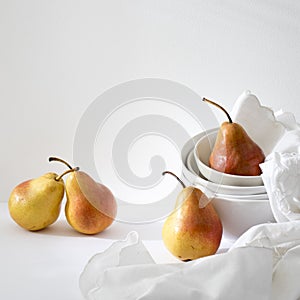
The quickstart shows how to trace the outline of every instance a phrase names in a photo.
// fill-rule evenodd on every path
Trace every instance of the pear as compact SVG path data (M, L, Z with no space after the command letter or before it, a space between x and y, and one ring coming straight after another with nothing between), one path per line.
M199 189L191 186L187 187L184 184L176 175L166 170L163 175L168 173L174 176L182 184L183 189L179 194L177 198L175 210L168 216L164 223L162 231L162 239L167 249L176 257L183 261L187 261L196 259L202 257L215 254L219 247L222 237L223 228L219 217L213 206L209 201L205 194Z
M116 217L117 209L117 203L111 191L104 185L96 182L87 173L80 171L71 173L66 181L66 190L67 200L65 208L65 213L68 223L78 232L86 234L95 234L101 232L111 225Z
M256 176L261 174L261 170L259 166L260 163L264 162L265 156L262 150L249 136L243 127L239 123L234 123L226 110L218 104L203 97L203 100L216 106L225 112L228 118L228 122L223 122L220 127L214 146L209 158L209 165L211 168L221 172L234 175L251 176Z
M22 227L30 231L35 231L43 229L55 222L59 216L61 204L64 194L64 183L62 177L66 174L79 168L75 168L65 172L59 176L55 173L47 173L37 178L25 181L14 188L10 195L8 203L9 212L13 220Z

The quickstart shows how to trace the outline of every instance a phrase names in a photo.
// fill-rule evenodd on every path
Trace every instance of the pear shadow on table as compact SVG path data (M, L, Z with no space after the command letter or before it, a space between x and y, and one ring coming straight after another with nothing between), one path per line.
M47 235L56 236L75 237L79 237L84 235L76 231L64 220L58 220L53 224L42 230L34 232L36 234Z
M147 224L131 224L115 221L113 225L106 230L99 234L98 236L102 238L113 239L125 239L128 233L132 231L136 231L139 235L139 237L143 240L161 240L162 238L161 233L163 224L164 223L160 221Z
M122 240L126 238L127 234L131 231L136 231L139 235L142 240L162 240L161 234L162 226L162 222L158 222L147 224L131 224L123 223L116 221L109 227L105 230L97 234L92 235L88 235L80 233L76 231L68 224L66 220L58 220L53 224L43 230L35 232L37 234L50 235L54 236L77 237L90 237L102 239L118 240Z

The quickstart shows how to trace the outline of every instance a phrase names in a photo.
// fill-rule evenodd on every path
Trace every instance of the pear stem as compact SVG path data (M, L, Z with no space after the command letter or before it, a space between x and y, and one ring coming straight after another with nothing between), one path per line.
M162 175L169 174L175 177L181 184L183 188L186 188L186 186L180 178L173 173L169 171L164 171L162 174Z
M217 107L223 111L226 115L229 121L229 123L233 123L233 122L229 114L223 107L216 103L206 98L203 98L202 100L211 104Z
M68 170L67 170L63 173L55 178L56 181L58 181L65 175L72 172L80 170L79 169L79 167L75 167L73 168L72 168Z
M54 157L49 157L49 162L54 161L58 161L63 163L68 167L70 168L68 169L72 169L72 166L64 160L60 158Z

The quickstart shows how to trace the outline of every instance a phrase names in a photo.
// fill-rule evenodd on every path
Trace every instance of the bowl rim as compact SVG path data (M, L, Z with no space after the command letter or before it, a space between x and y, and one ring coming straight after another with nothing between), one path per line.
M213 201L215 199L224 201L240 203L251 203L256 204L260 203L264 204L269 203L269 199L247 199L241 200L235 199L231 199L215 196L217 197L214 197L210 200Z
M224 190L229 191L234 195L240 195L235 192L238 191L249 191L249 193L244 193L240 194L241 195L251 195L251 194L255 195L263 193L265 194L266 192L264 185L254 186L246 186L230 185L226 185L219 183L217 183L207 180L201 172L202 171L198 170L199 175L195 171L193 167L189 164L191 166L191 170L187 165L187 161L193 159L194 159L193 150L194 149L190 149L188 153L186 154L185 159L184 170L185 168L187 173L188 172L198 180L201 182L199 183L198 184L195 180L190 184L202 186L201 183L206 188L210 190L215 193L220 189Z

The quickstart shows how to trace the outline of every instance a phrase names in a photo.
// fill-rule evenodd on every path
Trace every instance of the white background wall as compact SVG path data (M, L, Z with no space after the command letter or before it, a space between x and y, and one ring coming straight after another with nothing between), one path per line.
M19 182L42 174L51 169L59 170L59 165L49 166L47 156L55 154L71 161L74 134L81 115L90 103L100 94L116 84L136 78L153 77L170 79L186 85L201 95L216 99L230 109L236 99L244 89L249 89L258 96L263 104L277 110L281 108L294 113L300 120L300 106L296 104L300 93L299 75L300 63L300 1L273 0L259 0L249 1L229 0L225 1L133 0L98 1L92 0L0 0L0 95L1 107L0 128L1 144L0 167L1 171L0 192L0 201L7 201L11 189Z

